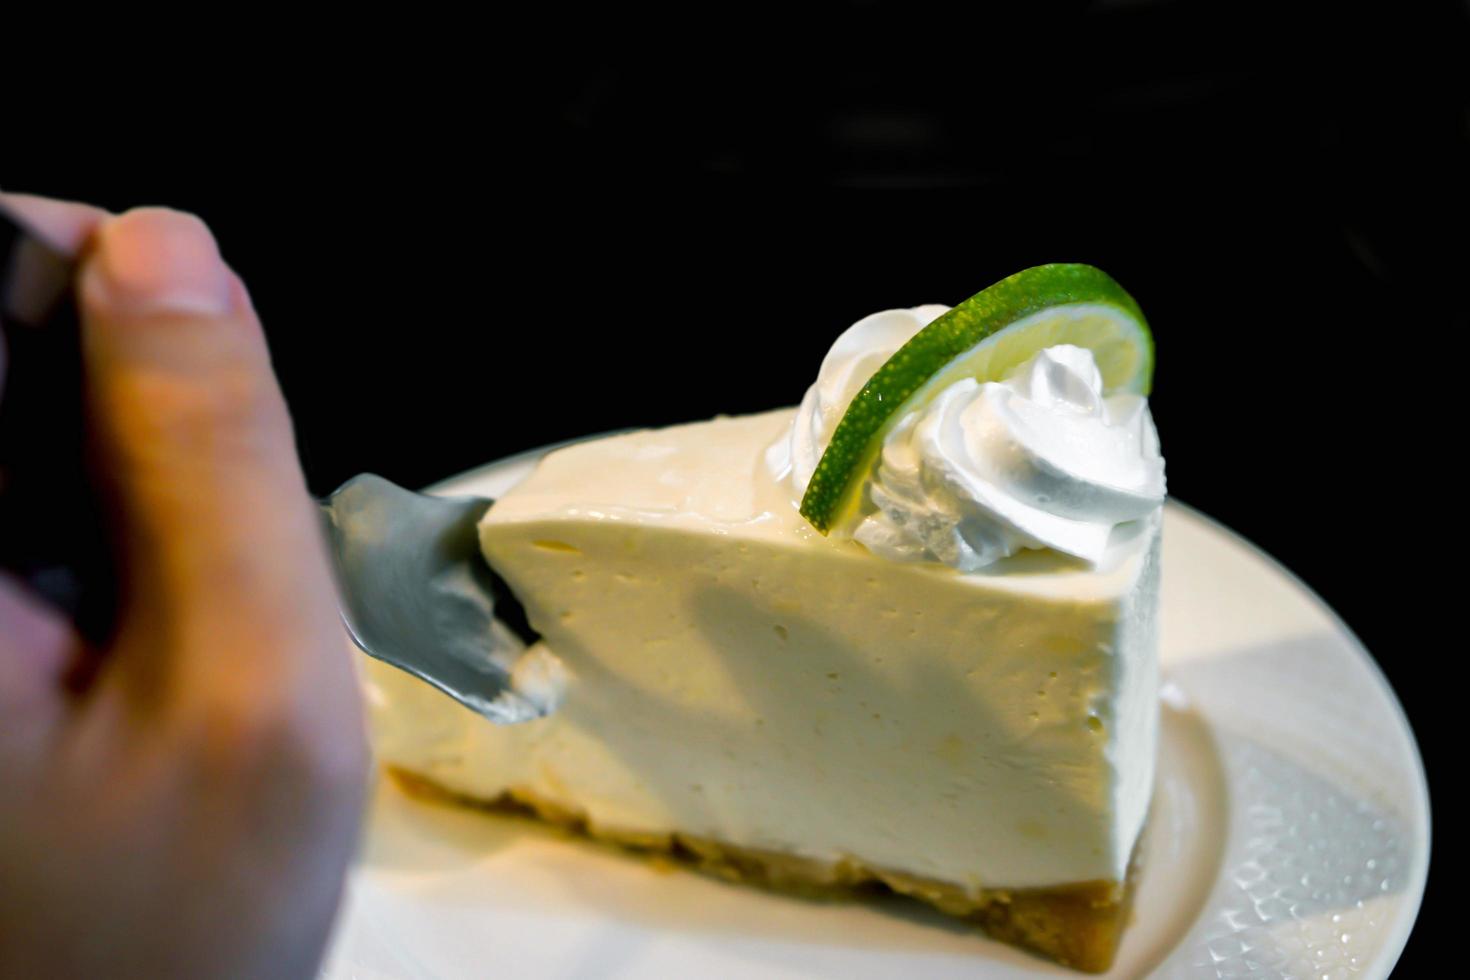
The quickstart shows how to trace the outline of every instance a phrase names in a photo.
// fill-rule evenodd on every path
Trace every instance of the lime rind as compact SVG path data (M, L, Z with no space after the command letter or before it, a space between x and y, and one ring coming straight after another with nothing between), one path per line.
M859 509L864 474L875 464L888 430L908 413L956 381L968 377L983 381L998 380L1046 346L1067 343L1092 350L1108 393L1127 391L1147 395L1150 389L1154 357L1152 336L1138 304L1117 282L1096 267L1080 264L1051 264L1026 269L992 285L934 320L891 356L868 381L848 406L819 462L801 501L800 513L824 535Z

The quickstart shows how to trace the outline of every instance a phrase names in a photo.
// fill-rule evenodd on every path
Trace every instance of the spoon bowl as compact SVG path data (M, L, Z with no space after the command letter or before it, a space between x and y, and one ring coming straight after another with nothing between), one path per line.
M557 707L555 685L544 684L536 670L517 671L527 642L534 639L512 594L480 555L476 525L493 501L482 497L436 497L409 491L377 475L363 474L348 481L321 504L342 595L342 618L355 644L366 653L422 679L495 723L511 724L546 716Z

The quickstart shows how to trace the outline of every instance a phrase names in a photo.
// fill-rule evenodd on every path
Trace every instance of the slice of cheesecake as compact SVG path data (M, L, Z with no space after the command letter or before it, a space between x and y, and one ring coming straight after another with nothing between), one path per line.
M1150 802L1156 749L1159 514L1116 525L1099 560L1086 562L1051 550L1023 550L976 571L884 560L854 541L817 534L763 463L764 451L791 428L792 411L784 410L599 439L554 452L490 509L480 528L484 554L511 586L544 640L536 655L556 658L564 672L563 704L550 718L499 728L391 669L376 667L374 720L380 757L413 784L474 802L515 802L597 837L681 855L712 871L781 888L838 889L876 881L1083 970L1108 967L1127 915L1130 866Z

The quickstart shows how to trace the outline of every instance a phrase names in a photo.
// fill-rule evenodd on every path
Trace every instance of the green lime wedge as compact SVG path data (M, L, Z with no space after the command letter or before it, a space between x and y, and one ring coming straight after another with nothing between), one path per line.
M1104 272L1086 264L1049 264L1023 270L983 290L928 324L887 360L856 395L837 426L801 500L800 513L823 534L846 523L860 508L864 477L874 466L888 431L898 421L960 379L1000 380L1043 348L1065 343L1092 350L1107 392L1148 393L1153 369L1153 341L1145 319L1135 300Z

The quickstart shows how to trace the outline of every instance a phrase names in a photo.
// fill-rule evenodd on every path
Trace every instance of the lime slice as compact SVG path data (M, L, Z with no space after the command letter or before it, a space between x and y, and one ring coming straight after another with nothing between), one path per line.
M981 291L925 326L877 370L848 406L805 491L799 512L823 534L851 519L860 507L865 474L874 466L888 431L895 423L961 378L974 378L982 382L999 380L1045 347L1066 343L1092 350L1107 392L1148 393L1153 367L1153 341L1146 322L1135 300L1104 272L1086 264L1051 264L1025 269Z

